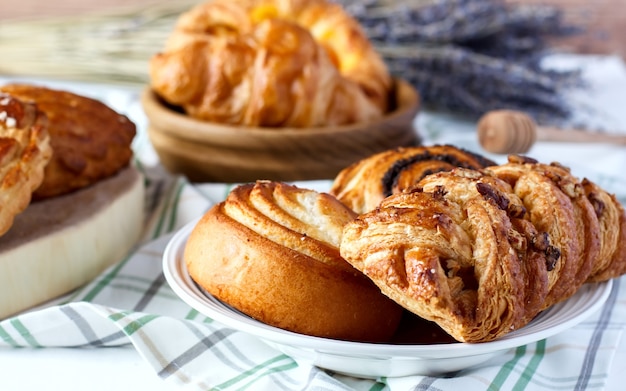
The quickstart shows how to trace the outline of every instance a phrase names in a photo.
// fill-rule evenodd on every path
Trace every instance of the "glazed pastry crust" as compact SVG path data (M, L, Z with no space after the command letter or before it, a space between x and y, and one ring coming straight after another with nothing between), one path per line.
M603 281L626 274L626 211L616 198L589 180L575 178L569 169L557 163L545 164L530 158L512 155L506 164L495 165L477 156L446 145L387 151L348 168L337 177L335 182L362 205L364 199L372 203L364 212L352 211L345 199L295 188L284 184L262 181L238 188L230 194L226 202L213 208L199 225L201 231L191 245L199 259L219 248L218 266L189 266L190 273L215 273L198 277L205 281L238 280L241 284L224 284L228 289L204 286L212 293L259 320L294 331L351 340L373 339L371 335L349 336L317 331L329 325L301 318L298 308L304 306L314 307L312 302L300 302L279 315L275 305L263 301L268 297L273 304L280 295L263 290L263 272L248 269L247 259L263 260L261 266L279 276L280 293L314 291L319 303L333 303L321 297L321 291L344 297L357 307L358 298L350 299L340 286L359 276L376 285L382 293L398 305L420 317L434 322L457 341L475 343L492 341L526 325L542 311L572 296L584 283ZM319 288L328 268L353 276L334 286ZM392 183L379 180L388 172L401 172ZM224 246L233 237L246 245ZM313 263L288 262L283 260L302 258ZM242 285L264 293L252 295ZM379 314L371 319L390 319ZM289 323L272 323L285 318ZM297 280L298 289L290 289ZM372 303L371 297L360 303Z
M345 226L340 247L341 255L356 268L372 279L386 294L411 312L436 323L459 342L490 342L525 325L543 310L572 296L585 282L600 282L626 273L625 229L626 213L617 200L594 183L574 177L569 169L557 163L545 164L520 156L510 156L507 163L478 170L458 168L427 175L412 187L387 197L374 209L361 215Z
M621 203L616 199L615 195L607 193L606 191L588 179L582 179L582 185L587 197L591 203L598 218L600 228L599 232L601 244L599 253L595 261L587 282L599 282L618 277L626 273L626 211Z
M361 215L345 227L340 248L342 256L374 281L382 291L412 312L424 318L435 322L458 341L469 342L483 342L496 339L524 325L538 313L541 300L547 292L547 278L541 268L524 268L519 256L533 250L527 239L532 233L513 223L523 212L523 208L506 183L472 170L455 169L426 177L414 190L387 197L376 210ZM527 307L526 303L536 282L538 301Z
M495 238L500 253L499 258L513 257L510 274L502 273L519 280L521 296L519 303L524 311L522 317L510 325L511 329L517 329L528 322L544 309L549 290L549 276L546 263L552 261L548 258L553 247L549 236L544 237L529 219L527 208L508 183L484 171L461 169L455 169L449 172L443 172L427 176L418 183L418 187L425 192L445 192L445 198L461 206L469 220L476 209L475 203L480 203L480 207L490 211L492 229L501 235ZM489 233L489 229L478 224L472 224L474 232L473 236L475 245L485 246L480 241L490 240L480 234L485 231ZM480 264L485 253L475 252L474 257ZM502 277L486 278L485 283L493 281L498 285ZM500 210L496 215L495 210Z
M561 253L554 265L550 265L549 280L550 292L545 302L545 308L570 297L586 282L600 253L600 225L596 214L589 200L586 196L581 182L564 167L558 164L545 164L511 155L507 164L488 168L494 175L511 183L515 193L522 199L529 215L529 219L538 230L549 235L551 243Z
M306 127L355 123L381 117L388 109L392 82L386 66L354 18L350 17L339 5L322 0L305 1L301 0L215 0L202 3L181 15L162 52L155 55L150 61L150 76L152 89L169 104L181 107L190 116L205 120L234 125L284 127Z
M401 307L383 295L375 285L340 257L338 247L343 226L356 216L330 195L275 182L260 181L254 184L243 185L234 189L225 200L208 211L196 225L186 245L184 257L191 277L212 295L254 318L270 325L303 334L346 340L380 342L389 340L395 331L403 311Z
M15 216L23 211L30 203L33 191L41 184L44 176L44 168L51 158L52 152L47 126L47 118L34 104L24 102L11 95L0 93L0 235L6 233L12 226Z
M459 167L473 169L480 169L497 163L475 153L450 145L435 145L400 148L379 153L355 163L341 171L335 178L329 192L359 214L375 209L385 197L411 189L426 175Z
M131 143L136 133L136 127L126 116L119 114L101 102L96 100L66 91L51 89L46 87L24 84L8 84L0 87L0 91L7 93L24 101L33 102L48 117L48 131L50 135L50 142L53 152L52 158L46 167L43 181L33 194L34 201L70 193L90 185L100 180L111 176L128 166L132 157Z

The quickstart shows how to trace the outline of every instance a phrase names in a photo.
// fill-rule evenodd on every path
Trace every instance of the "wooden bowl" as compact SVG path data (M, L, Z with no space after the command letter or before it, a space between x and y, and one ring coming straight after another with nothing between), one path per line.
M148 134L162 164L169 172L185 175L191 182L219 182L230 183L254 181L260 179L286 181L324 179L333 179L340 170L361 159L381 151L401 146L417 145L420 141L413 123L419 108L419 96L416 90L404 81L396 80L394 91L394 109L384 117L376 121L342 126L311 128L271 128L232 126L194 119L167 105L148 87L142 92L142 105L148 119Z

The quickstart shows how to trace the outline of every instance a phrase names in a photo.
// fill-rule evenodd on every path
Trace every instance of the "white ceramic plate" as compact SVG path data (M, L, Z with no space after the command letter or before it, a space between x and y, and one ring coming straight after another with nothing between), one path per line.
M308 336L279 329L257 321L233 309L200 289L190 278L183 260L183 252L186 241L196 222L194 221L176 233L166 247L163 257L163 268L166 279L176 294L189 305L203 314L229 327L258 337L273 347L297 360L340 373L367 378L419 375L436 375L468 368L481 363L510 349L543 339L575 326L600 308L609 296L612 286L612 281L596 284L585 284L573 297L546 310L525 327L510 333L496 341L477 344L454 343L450 344L416 345L377 344L342 341Z

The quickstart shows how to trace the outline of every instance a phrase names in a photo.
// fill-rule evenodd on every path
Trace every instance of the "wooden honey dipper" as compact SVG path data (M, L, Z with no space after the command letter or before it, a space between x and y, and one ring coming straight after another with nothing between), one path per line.
M504 154L526 153L536 141L552 141L586 143L605 143L626 145L626 135L619 135L603 133L586 132L579 130L569 130L552 127L539 127L530 116L520 111L506 110L497 110L486 113L478 122L477 127L478 138L482 147L488 152Z

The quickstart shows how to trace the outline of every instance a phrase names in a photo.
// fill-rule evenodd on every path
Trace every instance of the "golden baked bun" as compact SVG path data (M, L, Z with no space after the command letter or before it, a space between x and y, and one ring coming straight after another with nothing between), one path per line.
M533 241L539 235L528 225L523 223L524 208L507 183L477 171L458 168L424 178L424 186L386 198L377 209L362 215L346 225L340 246L341 254L346 260L373 280L383 292L407 309L421 317L435 322L455 339L464 342L483 342L496 339L524 325L540 311L547 292L547 272L545 266L545 243ZM526 259L535 261L535 265L524 265Z
M330 195L275 182L259 181L255 183L239 186L232 190L225 201L212 207L195 226L185 247L184 258L190 275L198 284L212 295L251 317L270 325L303 334L344 340L378 342L388 341L397 329L403 309L388 298L366 277L341 258L338 247L343 226L356 215Z
M0 93L0 235L5 234L12 226L15 216L23 211L30 203L33 191L41 184L44 176L44 169L52 154L46 116L32 103L23 102L15 97L4 93Z
M382 152L361 160L342 170L335 178L330 190L338 199L358 213L363 213L374 209L387 196L404 191L411 188L425 176L437 172L450 170L456 167L478 169L497 164L492 161L475 153L450 145L437 145L433 146L422 146L401 148Z
M34 102L40 110L44 112L48 119L48 129L53 155L45 170L43 181L33 194L34 201L72 192L91 185L102 179L112 176L128 165L133 154L131 147L131 143L136 133L136 127L126 116L119 114L100 101L66 91L57 90L45 87L25 84L8 84L0 87L0 91L9 94L27 102Z
M213 0L198 5L181 15L162 52L155 55L150 62L150 83L153 90L169 104L180 107L191 117L220 123L249 126L292 127L307 127L356 123L381 117L388 109L392 81L385 63L373 47L357 21L346 13L340 5L323 0Z

